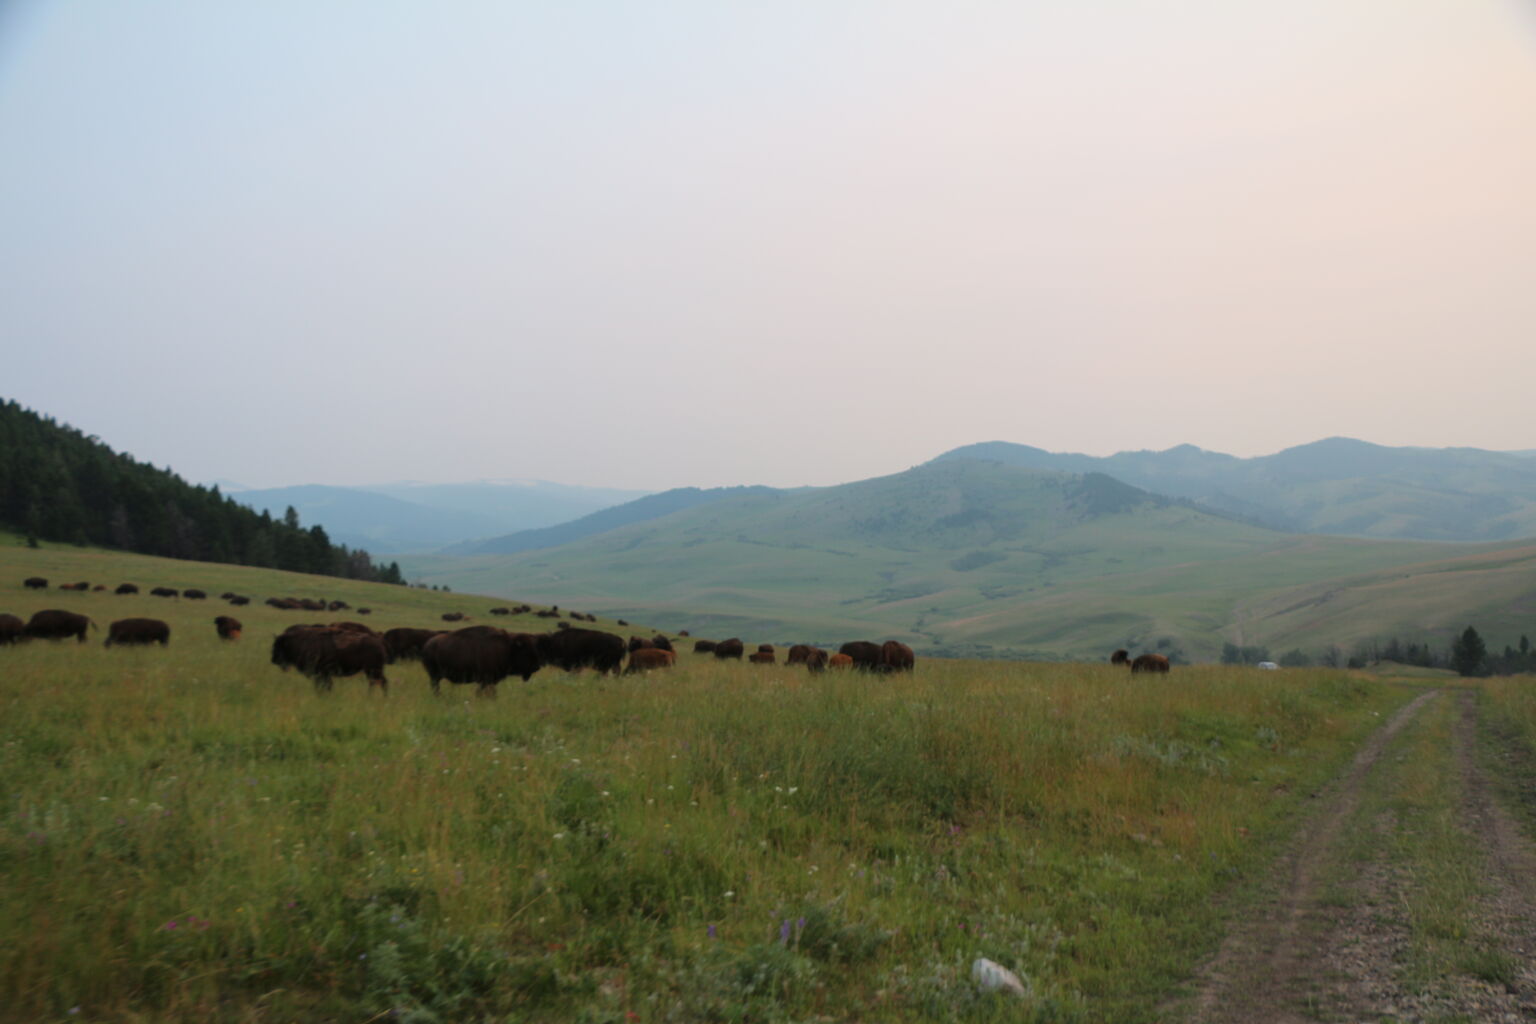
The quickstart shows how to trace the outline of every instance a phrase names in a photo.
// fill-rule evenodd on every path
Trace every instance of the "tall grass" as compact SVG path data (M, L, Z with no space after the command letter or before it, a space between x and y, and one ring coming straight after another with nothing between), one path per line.
M434 700L417 665L393 667L387 699L343 680L328 697L268 665L262 637L288 616L248 609L248 639L224 645L194 622L197 609L166 651L40 643L0 651L0 1016L18 1019L224 1021L333 1019L658 1021L854 1019L1019 1020L1021 1007L974 993L965 973L983 955L1016 969L1031 989L1023 1019L1144 1021L1217 934L1218 894L1257 865L1294 818L1301 800L1406 693L1382 682L1339 673L1193 668L1150 680L1104 666L926 661L913 676L882 678L725 664L685 653L676 671L616 679L546 670L486 701L459 687Z

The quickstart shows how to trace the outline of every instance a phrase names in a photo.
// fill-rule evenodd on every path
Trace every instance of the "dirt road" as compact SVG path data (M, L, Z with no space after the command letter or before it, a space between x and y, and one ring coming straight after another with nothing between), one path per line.
M1478 759L1480 726L1475 692L1431 690L1404 707L1368 740L1346 772L1317 797L1322 804L1274 869L1258 905L1247 911L1203 972L1194 998L1169 1010L1169 1019L1211 1024L1295 1024L1299 1022L1516 1022L1536 1020L1536 851L1495 798ZM1426 789L1426 778L1444 794L1434 816L1407 812ZM1437 920L1424 906L1445 912ZM1436 742L1439 727L1449 742Z

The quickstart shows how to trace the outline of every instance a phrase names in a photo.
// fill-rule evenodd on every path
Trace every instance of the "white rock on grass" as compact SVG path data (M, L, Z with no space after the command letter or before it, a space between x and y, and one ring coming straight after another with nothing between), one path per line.
M1025 997L1027 993L1025 986L1019 977L1011 971L999 964L986 958L978 958L972 965L971 975L976 984L984 991L1007 991L1019 997Z

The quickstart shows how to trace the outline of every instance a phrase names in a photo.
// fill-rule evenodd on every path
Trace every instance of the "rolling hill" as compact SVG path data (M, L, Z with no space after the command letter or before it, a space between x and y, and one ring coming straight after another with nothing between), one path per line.
M735 495L552 547L503 555L408 560L412 576L488 593L516 593L719 636L733 633L760 640L835 643L857 636L898 636L932 653L1096 658L1116 646L1180 649L1190 658L1212 658L1227 639L1315 648L1394 631L1415 636L1460 628L1471 615L1499 643L1536 604L1536 545L1470 545L1287 534L1124 484L1103 474L1042 471L985 459L950 457L895 475L827 488ZM1317 588L1331 594L1332 614L1307 617L1292 607L1317 597ZM1454 580L1457 588L1413 586L1412 582Z
M991 441L957 448L933 460L981 459L1025 468L1074 473L1101 472L1138 487L1190 500L1279 529L1301 532L1424 540L1491 541L1536 536L1536 464L1527 453L1495 452L1478 449L1386 447L1346 438L1331 438L1261 457L1244 459L1183 445L1162 452L1136 451L1101 457L1049 452L1025 445Z

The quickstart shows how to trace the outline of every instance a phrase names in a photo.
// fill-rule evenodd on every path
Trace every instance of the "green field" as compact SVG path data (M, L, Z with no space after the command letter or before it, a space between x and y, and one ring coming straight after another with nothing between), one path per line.
M465 589L564 603L570 601L711 636L756 635L772 641L835 644L859 637L895 636L924 651L962 656L1096 660L1117 648L1180 650L1189 660L1215 660L1225 642L1316 652L1393 635L1442 645L1472 622L1495 648L1516 641L1536 617L1536 546L1528 541L1495 545L1376 540L1275 532L1163 500L1110 481L1097 490L1075 477L959 460L835 488L730 499L611 531L577 543L508 555L401 557L409 576Z
M7 782L0 824L6 891L0 914L0 1019L133 1021L435 1020L448 1021L1152 1020L1220 933L1223 900L1265 863L1317 787L1413 688L1359 674L1190 668L1153 681L1101 665L923 660L912 676L807 675L686 655L676 671L623 679L545 670L485 701L460 688L434 700L418 665L394 665L387 699L344 679L328 697L268 664L266 637L303 614L245 608L246 638L222 644L209 624L223 603L25 592L19 579L49 569L62 578L333 596L378 608L376 625L422 620L486 599L91 552L6 548L7 611L76 607L99 621L156 608L174 625L168 650L41 642L0 650L0 767ZM1031 988L1026 1008L974 992L967 970L978 955L1014 968Z

